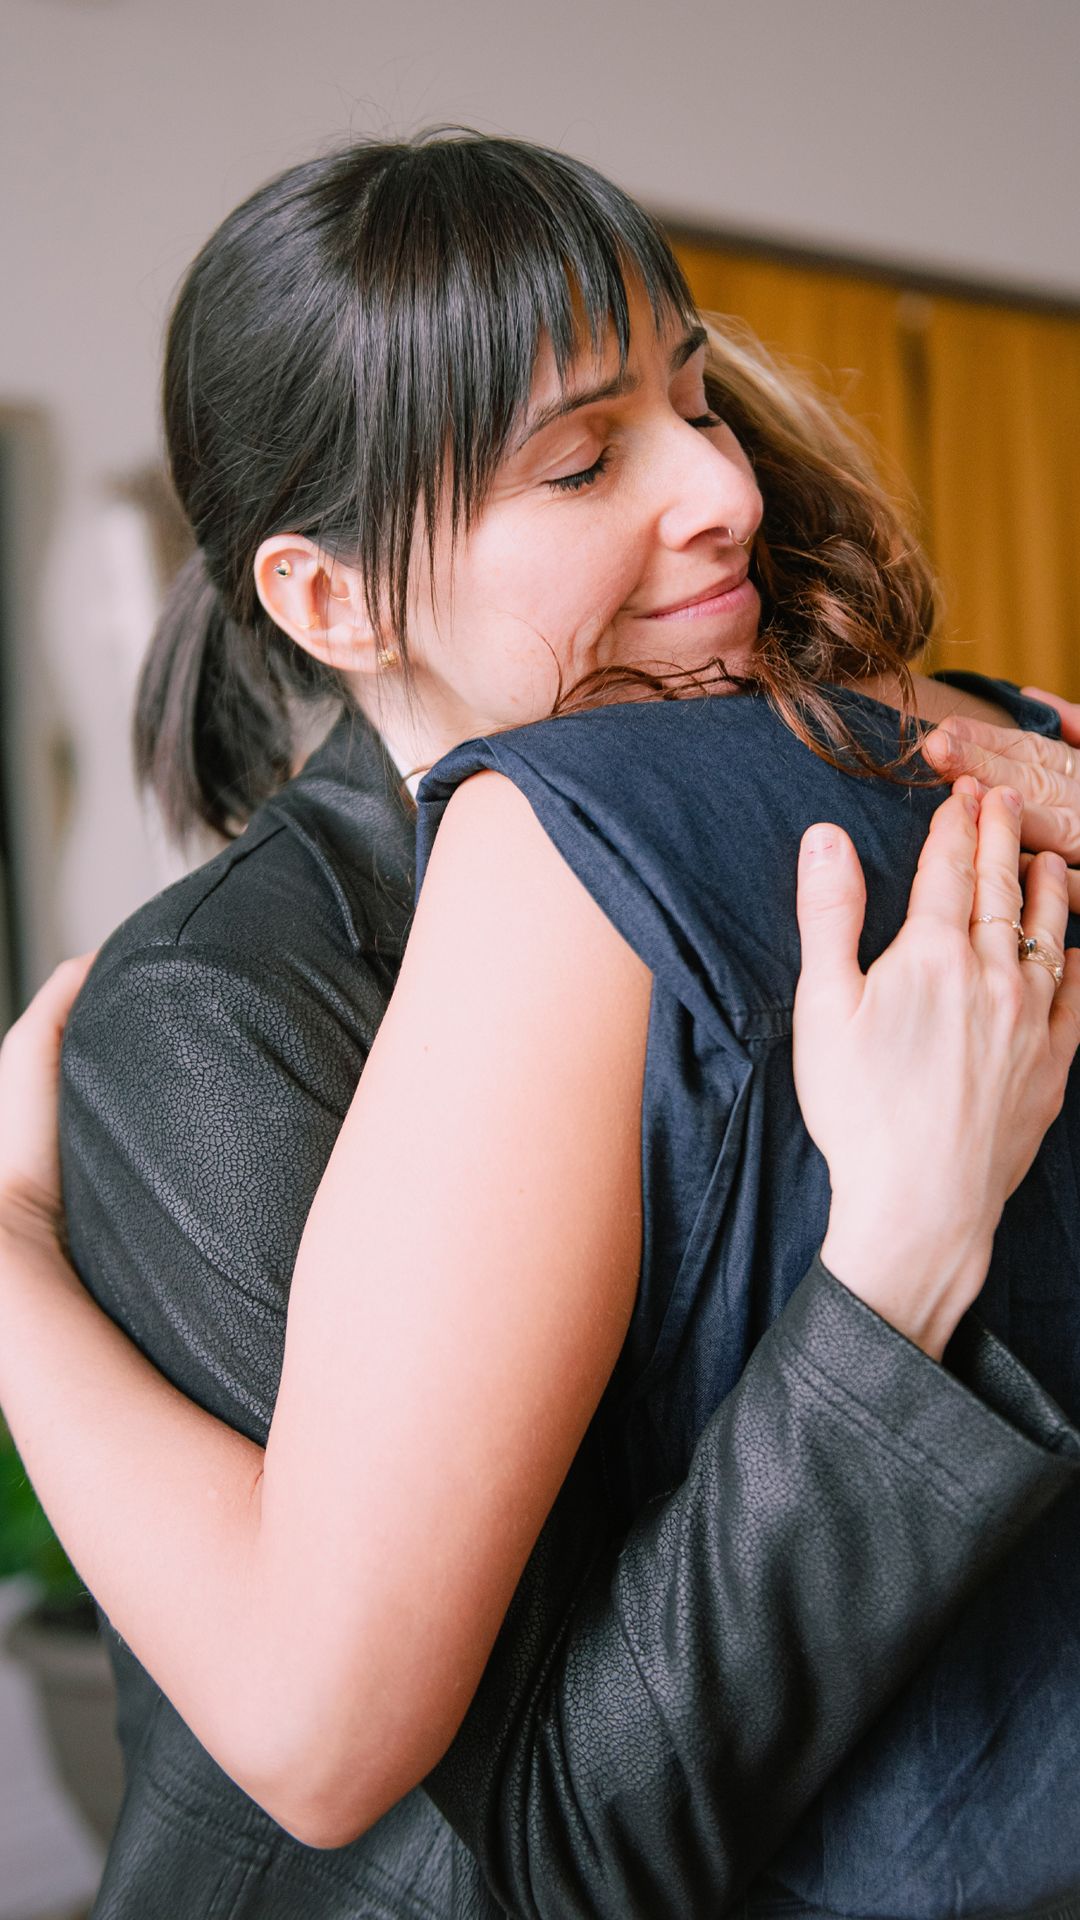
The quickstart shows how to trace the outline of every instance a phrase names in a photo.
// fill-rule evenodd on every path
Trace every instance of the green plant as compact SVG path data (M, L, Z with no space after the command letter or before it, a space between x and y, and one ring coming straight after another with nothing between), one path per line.
M85 1600L85 1588L62 1549L34 1493L13 1442L4 1424L0 1421L0 1578L21 1574L30 1575L40 1589L42 1601L50 1613L78 1608Z

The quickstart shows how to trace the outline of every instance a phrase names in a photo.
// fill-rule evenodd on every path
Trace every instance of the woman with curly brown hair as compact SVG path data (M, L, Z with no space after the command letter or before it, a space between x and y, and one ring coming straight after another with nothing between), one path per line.
M795 1835L750 1910L936 1915L1028 1908L1080 1886L1078 1847L1055 1818L1069 1759L1046 1720L1076 1678L1053 1620L1075 1560L1070 1523L1041 1516L1075 1482L1076 1435L1027 1370L1080 1415L1075 1349L1074 1097L1003 1221L1064 1092L1080 1006L1062 862L1043 855L1018 890L1019 812L1003 793L942 795L916 764L922 725L955 710L1048 732L1053 719L1006 688L948 689L911 673L933 615L929 575L844 430L749 347L700 323L667 245L643 213L587 168L515 142L451 140L360 150L293 170L231 216L189 273L170 331L165 400L173 474L198 542L157 637L140 705L140 758L172 815L247 833L105 951L71 1021L66 1068L66 1185L77 1264L123 1325L189 1231L204 1264L142 1342L181 1381L183 1345L225 1348L202 1410L176 1392L88 1301L57 1249L47 1136L12 1116L26 1080L7 1057L3 1404L60 1533L110 1618L211 1756L289 1831L322 1848L385 1829L419 1780L469 1834L469 1789L521 1764L547 1851L525 1868L531 1826L487 1875L512 1911L708 1913ZM325 919L385 1000L402 926L400 841L371 836L348 872L327 791L372 728L401 777L433 767L418 795L423 888L400 978L308 1217L292 1283L281 1383L264 1452L253 1378L231 1355L235 1285L267 1313L260 1235L292 1182L314 1184L283 1090L299 1086L330 1140L368 1045ZM285 800L297 696L344 696L352 714L296 807ZM132 1252L116 1053L137 1056L141 1201L168 1219ZM285 1913L250 1887L275 1864L255 1835L226 1912ZM190 1227L200 1133L226 1158L222 1193ZM386 1912L467 1911L387 1873L381 1855ZM521 1578L538 1600L527 1634L496 1639ZM77 1461L38 1402L47 1379L80 1433ZM188 1087L187 1138L160 1138L174 1078ZM964 1317L990 1272L986 1311L1015 1354ZM266 879L254 936L242 892L256 866ZM1022 1812L1026 1851L1003 1838L1003 1806ZM1011 1683L1018 1634L1030 1653L1023 1699ZM1025 1528L1028 1557L988 1574ZM872 883L864 933L855 845ZM404 809L384 771L377 810ZM893 1694L890 1715L836 1772Z

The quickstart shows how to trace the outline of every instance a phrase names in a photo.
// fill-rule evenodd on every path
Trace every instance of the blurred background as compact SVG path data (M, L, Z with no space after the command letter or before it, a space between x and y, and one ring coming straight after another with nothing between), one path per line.
M945 613L935 658L1080 695L1080 110L1080 6L1069 0L699 0L550 0L526 8L507 0L305 0L4 0L0 163L4 295L0 355L0 1030L57 956L90 946L180 868L134 794L127 743L137 667L178 542L160 472L157 365L169 299L187 262L221 216L272 171L357 135L393 136L447 120L564 147L607 171L667 221L702 306L739 315L843 398L877 440L887 471L915 493L921 530L943 581ZM100 1853L90 1824L60 1794L25 1659L0 1663L0 1920L73 1912L90 1897ZM0 1495L0 1576L0 1617L12 1619L51 1578L47 1548L9 1532Z

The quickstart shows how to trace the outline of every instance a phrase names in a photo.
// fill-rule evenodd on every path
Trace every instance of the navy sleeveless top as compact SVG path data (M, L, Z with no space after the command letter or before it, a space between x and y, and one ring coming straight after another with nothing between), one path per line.
M569 865L654 975L641 1120L644 1236L638 1298L623 1353L597 1416L610 1477L628 1521L650 1498L684 1478L702 1428L795 1288L824 1234L830 1197L825 1165L804 1129L793 1086L790 1031L800 949L794 907L798 842L808 824L828 818L849 831L867 873L868 907L861 959L866 966L899 930L925 830L944 790L839 773L801 744L759 696L731 696L599 708L465 744L437 765L419 792L420 875L450 793L475 770L496 769L514 782ZM751 1897L750 1912L911 1920L1016 1912L1080 1887L1080 1498L1060 1503L979 1598L826 1790ZM1064 1111L1004 1216L978 1311L1077 1422L1080 1416L1080 1077L1074 1073ZM848 690L836 696L864 743L884 761L896 752L898 715L875 701ZM976 682L1029 729L1056 734L1057 716L997 683Z

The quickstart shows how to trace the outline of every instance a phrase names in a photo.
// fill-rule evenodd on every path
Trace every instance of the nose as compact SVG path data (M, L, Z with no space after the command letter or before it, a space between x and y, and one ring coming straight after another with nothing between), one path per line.
M763 503L748 460L732 433L725 429L722 435L706 433L682 420L672 423L664 459L655 474L661 490L658 529L663 545L680 551L705 536L746 547L761 523Z

